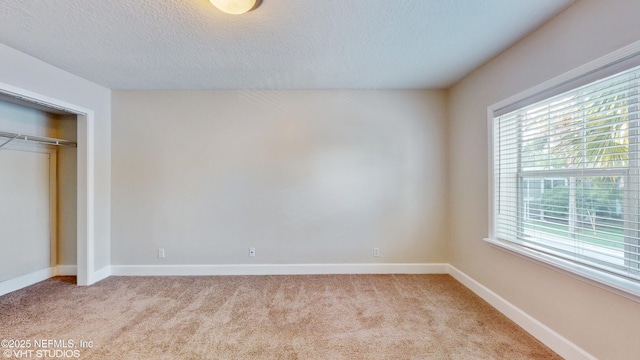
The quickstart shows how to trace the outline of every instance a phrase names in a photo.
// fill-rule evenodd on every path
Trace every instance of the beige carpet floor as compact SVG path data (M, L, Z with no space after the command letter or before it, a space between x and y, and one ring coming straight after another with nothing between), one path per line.
M78 350L64 355L79 355L81 359L541 359L560 359L557 355L448 275L315 275L308 276L140 277L111 277L90 287L76 287L73 277L57 277L0 297L0 339L27 340L51 339L73 341L73 348L61 348L62 343L51 345L48 350ZM80 347L80 340L92 343L92 348ZM32 341L30 350L38 350L35 345Z

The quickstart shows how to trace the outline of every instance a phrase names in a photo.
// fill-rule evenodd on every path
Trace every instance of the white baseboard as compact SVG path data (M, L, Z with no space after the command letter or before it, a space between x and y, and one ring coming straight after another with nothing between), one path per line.
M596 358L584 350L520 309L481 284L453 266L449 265L449 274L457 280L521 327L526 331L557 353L564 358L570 360L597 360Z
M56 275L56 268L51 267L43 269L24 275L11 279L0 282L0 296L23 288L45 280Z
M0 282L0 296L26 287L48 279L55 276L75 276L77 273L77 267L74 265L59 265L43 269L15 278Z
M56 275L61 276L76 276L77 274L77 266L75 265L58 265L55 267L56 271Z
M111 266L106 266L101 269L97 271L94 271L91 275L90 284L93 284L100 281L105 279L112 275L111 272Z
M91 274L91 284L100 281L112 275L119 276L199 276L222 275L296 275L319 274L448 274L448 264L441 263L431 264L424 263L400 264L267 264L255 265L251 264L229 265L145 265L107 266ZM58 265L15 278L0 282L0 296L26 287L55 276L77 276L77 267L73 265Z
M321 274L448 274L448 264L409 263L405 264L398 264L274 264L200 265L111 265L111 275L118 276L197 276L220 275L298 275Z

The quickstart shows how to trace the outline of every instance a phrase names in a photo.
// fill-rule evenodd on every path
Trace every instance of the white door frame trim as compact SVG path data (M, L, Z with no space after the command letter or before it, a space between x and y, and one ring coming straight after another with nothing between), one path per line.
M77 285L82 286L90 285L99 280L95 273L94 258L94 201L95 195L94 172L94 118L94 111L77 105L0 82L0 93L53 109L63 110L77 115L77 209Z

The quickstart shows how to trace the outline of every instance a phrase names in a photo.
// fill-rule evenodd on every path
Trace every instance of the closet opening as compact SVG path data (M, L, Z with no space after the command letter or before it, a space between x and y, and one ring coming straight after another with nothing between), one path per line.
M92 111L0 83L0 191L3 195L0 204L0 295L10 292L57 275L77 275L77 285L88 285L95 282L93 264L93 116Z

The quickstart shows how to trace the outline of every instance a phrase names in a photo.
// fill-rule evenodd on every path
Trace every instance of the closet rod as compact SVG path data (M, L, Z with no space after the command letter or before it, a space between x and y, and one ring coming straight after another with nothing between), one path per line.
M0 137L5 137L10 139L0 144L0 148L6 145L10 142L16 139L20 140L29 141L50 145L63 146L78 147L76 142L60 139L44 137L13 133L8 132L0 131Z

